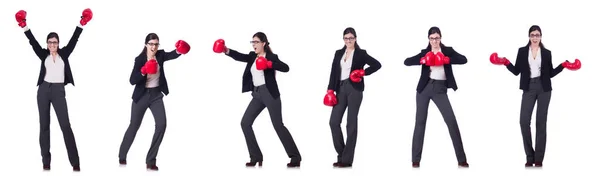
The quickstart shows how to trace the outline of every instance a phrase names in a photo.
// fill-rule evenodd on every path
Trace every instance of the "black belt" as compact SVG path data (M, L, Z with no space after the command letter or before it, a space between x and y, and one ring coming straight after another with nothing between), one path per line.
M259 88L267 85L265 84L258 86L254 86L253 91L258 91Z
M444 82L447 80L439 80L433 79L429 79L428 83L440 82Z

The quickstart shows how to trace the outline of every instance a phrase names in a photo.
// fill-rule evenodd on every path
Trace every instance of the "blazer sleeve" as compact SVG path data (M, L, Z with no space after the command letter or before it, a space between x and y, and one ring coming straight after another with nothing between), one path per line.
M549 53L549 58L550 56L549 62L550 66L548 67L552 68L551 71L550 78L552 78L559 74L559 73L563 71L564 67L563 65L562 67L562 63L560 64L555 68L553 68L552 57L552 55L553 54Z
M381 64L378 60L369 55L365 49L364 51L364 53L365 63L370 66L369 67L365 69L365 76L372 74L380 69L382 65Z
M423 57L424 57L427 52L427 50L423 49L420 53L416 55L405 59L404 63L406 66L410 66L421 65L420 63L420 59Z
M278 55L274 54L273 53L271 58L270 56L271 59L267 59L272 62L272 69L282 72L289 72L289 66L278 58Z
M515 61L515 65L514 65L511 63L506 66L507 69L516 76L520 74L521 66L521 61L523 60L519 59L522 57L522 52L520 49L518 53L517 52L517 57Z
M131 73L130 78L130 83L131 85L135 85L140 83L144 83L144 79L147 77L144 75L142 75L141 70L142 66L144 66L145 62L139 58L136 58L135 61L134 66Z
M244 54L232 49L229 49L229 53L225 54L228 56L232 58L237 61L249 63L250 62L250 58L249 54Z
M333 83L337 82L333 79L336 77L334 74L337 62L336 64L335 54L334 56L334 59L331 65L330 75L328 87L327 89L330 90L334 90L335 86L335 84Z
M466 64L467 62L467 58L463 55L454 50L451 46L449 49L451 51L450 54L449 61L450 59L450 64L455 64L459 65Z
M169 52L167 52L163 50L164 53L163 58L164 61L167 61L175 59L181 56L181 54L180 54L175 50L173 50Z
M66 57L64 58L68 58L74 50L75 48L79 38L82 32L82 28L83 27L77 26L71 38L66 46L61 49Z
M43 61L48 56L48 52L47 50L42 48L39 43L36 39L29 28L24 33L28 39L29 41L29 43L33 49L33 50L38 57Z

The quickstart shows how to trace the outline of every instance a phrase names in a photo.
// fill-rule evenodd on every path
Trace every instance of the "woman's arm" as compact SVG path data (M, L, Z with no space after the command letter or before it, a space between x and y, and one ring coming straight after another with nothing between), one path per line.
M138 58L135 59L134 67L133 68L130 77L130 83L131 85L135 85L140 83L144 83L146 76L142 74L141 69L144 65L145 64L145 60L142 59L138 57Z
M334 78L336 77L334 73L335 72L336 64L335 57L334 60L331 66L329 82L328 87L327 89L330 90L334 90L335 86L335 82L336 82Z
M168 52L166 52L164 57L164 61L167 61L175 59L179 57L183 54L187 54L190 50L190 45L186 42L182 40L178 40L175 45L176 49L172 51Z
M244 54L232 49L227 49L225 53L228 56L234 59L234 60L242 62L246 62L247 63L251 61L250 58L251 57L247 54Z
M272 62L272 69L282 72L289 72L289 66L278 58L278 55L274 54L273 53L271 57L268 57L272 59L267 59Z
M428 51L424 49L418 54L414 56L407 58L406 59L404 62L405 65L408 66L421 65L420 63L420 59L425 56L425 55L427 52Z
M507 65L506 66L508 70L516 76L520 74L521 67L519 66L521 66L520 62L521 62L520 58L521 56L521 52L520 50L517 54L517 57L515 61L516 61L514 66L512 63L510 63Z
M450 46L451 56L449 58L450 64L455 64L459 65L466 64L467 62L467 58L463 55L457 52L451 47Z
M166 61L172 60L177 58L181 56L181 54L176 51L178 50L173 50L169 52L167 52L163 50L161 51L165 54L163 54L163 60Z
M24 32L29 41L29 43L33 49L33 50L38 57L42 60L45 60L48 55L48 51L47 50L42 48L32 33L30 29L27 26L23 27L24 31Z
M552 78L559 74L559 73L563 71L564 67L561 62L561 64L560 64L555 68L551 69L551 70L551 72L550 77ZM553 67L552 59L552 55L553 54L549 53L549 59L550 57L549 61L550 65L551 68Z
M81 34L83 29L83 27L82 25L78 25L75 30L71 38L66 46L61 49L64 53L62 54L67 57L62 57L64 58L68 58L74 50Z
M380 62L374 58L369 55L365 49L364 53L365 57L365 61L368 66L369 64L369 67L365 69L365 76L367 76L379 70L382 66Z

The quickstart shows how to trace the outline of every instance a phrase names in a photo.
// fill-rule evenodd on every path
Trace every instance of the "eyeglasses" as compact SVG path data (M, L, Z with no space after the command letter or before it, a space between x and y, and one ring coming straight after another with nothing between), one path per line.
M255 44L262 43L260 41L250 41L251 44Z
M530 34L529 37L532 38L540 38L541 36L541 34Z
M427 38L431 41L440 41L441 39L441 37L437 37L433 38Z
M47 43L51 45L56 45L60 42L56 41L48 41Z
M351 41L357 39L354 37L344 37L344 39L343 37L344 41Z
M157 43L147 43L148 45L153 46L158 46L161 44Z

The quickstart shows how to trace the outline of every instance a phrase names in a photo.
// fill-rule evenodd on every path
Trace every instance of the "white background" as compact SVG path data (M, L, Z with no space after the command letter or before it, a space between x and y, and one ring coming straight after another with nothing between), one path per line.
M599 176L592 172L599 167L597 102L598 98L594 68L597 64L597 19L600 15L590 1L409 1L308 1L226 0L197 2L179 0L159 1L56 1L28 0L5 2L0 7L2 63L0 70L2 99L0 105L0 179L19 179L27 177L42 179L171 178L188 176L193 178L228 179L338 178L349 179L381 178L408 179L416 178L439 179L507 179ZM266 32L275 53L290 66L290 72L277 75L282 98L284 122L293 135L303 157L302 168L289 170L284 166L289 160L272 126L266 109L256 120L254 129L264 155L263 169L245 168L244 164L249 158L240 125L241 117L252 96L241 93L242 75L245 65L211 51L214 40L224 38L228 47L246 53L251 50L250 40L256 31ZM27 23L43 47L47 33L54 31L60 35L62 48L69 41L83 9L90 7L95 15L84 30L70 59L76 86L66 86L69 114L81 158L81 173L72 173L57 119L52 111L51 133L52 171L43 173L38 141L39 123L36 101L37 81L40 63L13 15L22 8L28 12ZM555 67L564 60L581 59L583 67L577 72L565 70L553 79L553 90L548 119L548 142L544 169L528 170L524 168L525 158L519 126L519 112L522 91L518 89L519 79L501 66L492 65L489 61L489 53L496 52L514 61L518 48L528 43L527 29L534 24L540 25L543 32L543 42L552 52ZM448 130L434 102L430 104L422 166L418 171L411 168L411 146L415 115L415 91L421 68L403 66L404 59L414 55L427 45L427 30L432 26L440 26L444 42L468 58L468 64L453 66L459 89L448 93L459 124L471 169L458 169ZM322 104L327 85L334 51L343 47L342 32L348 26L356 28L358 44L384 65L379 71L365 78L366 88L359 116L359 133L353 169L334 169L330 166L336 159L328 123L331 109ZM154 129L153 116L148 111L129 154L128 167L118 166L118 149L130 118L131 96L133 89L128 80L134 60L143 48L144 37L151 32L158 33L162 49L170 51L178 39L186 40L192 47L190 53L165 64L171 94L165 97L168 126L158 157L159 172L145 172L145 159Z

